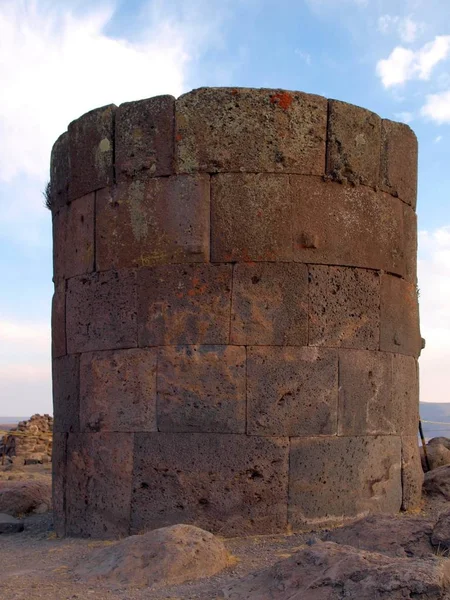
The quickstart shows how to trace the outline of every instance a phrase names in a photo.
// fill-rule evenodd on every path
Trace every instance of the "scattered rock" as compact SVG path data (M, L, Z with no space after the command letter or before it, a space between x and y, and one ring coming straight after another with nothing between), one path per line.
M51 487L51 482L47 481L8 481L4 482L0 482L0 512L15 516L23 514L38 513L42 513L51 509L52 503L51 497L52 492Z
M437 495L443 496L446 500L450 500L450 465L446 465L435 469L425 473L423 488L424 492L430 496Z
M377 553L373 553L330 542L320 542L295 553L292 557L278 563L272 567L247 576L223 590L223 598L230 600L291 600L295 599L322 600L374 600L379 599L402 600L409 598L428 600L443 600L448 597L446 590L450 581L450 561L444 560L434 557L426 559L392 557Z
M15 459L14 463L19 465L30 464L38 464L35 462L25 462L38 455L47 457L47 461L51 459L52 445L53 417L47 414L43 415L35 414L27 421L22 421L18 423L17 427L10 430L0 441L0 456L4 463L7 457Z
M24 530L24 523L20 520L13 517L7 514L0 513L0 534L9 534L21 532Z
M180 584L184 582L211 576L217 573L227 566L229 559L228 554L223 543L211 533L191 525L176 525L154 530L141 535L134 535L109 546L96 551L79 566L77 573L82 579L91 581L100 579L119 584L130 584L136 586L151 586Z
M428 462L431 471L432 470L450 464L450 451L447 447L440 443L434 443L426 446ZM425 471L427 470L425 464Z
M448 555L450 550L450 511L441 514L438 520L433 529L431 537L431 542L436 548L438 553Z
M450 450L450 438L444 437L439 437L432 438L428 441L427 446L428 450L428 446L439 445L443 445L446 449Z

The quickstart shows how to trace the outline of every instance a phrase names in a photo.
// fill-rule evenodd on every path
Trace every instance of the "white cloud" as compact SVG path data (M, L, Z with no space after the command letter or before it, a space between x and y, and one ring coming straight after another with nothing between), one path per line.
M420 25L414 21L410 17L406 17L400 21L398 30L401 40L405 43L413 43L415 40L420 30Z
M412 43L416 40L418 36L423 30L423 24L416 22L409 16L402 18L392 15L386 14L379 17L377 24L377 28L379 32L385 35L394 33L399 36L401 41L408 44Z
M450 36L446 36L436 36L433 41L427 43L416 51L399 46L394 49L387 59L382 59L377 63L376 72L381 79L383 84L387 88L396 85L402 84L411 79L415 79L428 80L434 68L438 63L447 58L450 52Z
M436 136L435 140L434 138L434 143L439 143L443 138L443 136L439 135L440 136Z
M414 117L413 113L406 111L402 111L404 112L399 112L394 114L395 118L398 120L407 124L413 121Z
M450 90L440 93L427 95L425 103L421 110L421 114L439 124L450 123Z
M298 56L309 66L312 64L312 59L310 54L304 51L302 51L299 49L295 49L294 53Z

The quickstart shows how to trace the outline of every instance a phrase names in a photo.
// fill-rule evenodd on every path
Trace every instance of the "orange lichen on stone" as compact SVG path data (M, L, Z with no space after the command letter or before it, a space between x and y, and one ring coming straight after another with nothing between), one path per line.
M291 105L293 101L293 98L291 94L287 92L281 92L271 95L270 100L272 104L276 104L285 110L287 110Z

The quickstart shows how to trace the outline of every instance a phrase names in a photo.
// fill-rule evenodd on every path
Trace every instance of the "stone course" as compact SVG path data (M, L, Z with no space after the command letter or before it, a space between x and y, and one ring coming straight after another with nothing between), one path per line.
M175 99L168 95L96 109L74 121L54 145L51 162L55 292L52 311L55 436L54 488L57 535L116 537L178 523L190 523L224 535L276 533L334 523L369 512L397 512L418 507L422 475L416 435L418 420L418 358L421 349L416 282L417 224L416 214L417 142L411 129L349 104L295 91L239 88L201 88Z

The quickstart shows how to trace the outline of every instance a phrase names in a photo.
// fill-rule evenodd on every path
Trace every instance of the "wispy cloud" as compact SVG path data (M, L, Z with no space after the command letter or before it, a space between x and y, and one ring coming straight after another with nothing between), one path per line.
M434 121L438 124L450 123L450 90L439 93L427 95L425 103L421 110L421 115Z
M424 29L423 24L416 21L410 16L400 18L402 17L386 14L378 18L378 31L384 34L394 34L399 36L400 40L404 43L409 44L413 43Z
M412 112L404 111L403 112L399 112L394 114L395 118L402 122L407 124L413 121L414 117L414 115Z

